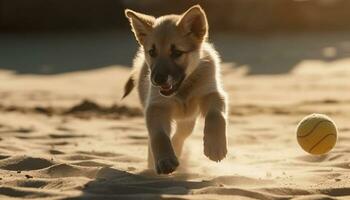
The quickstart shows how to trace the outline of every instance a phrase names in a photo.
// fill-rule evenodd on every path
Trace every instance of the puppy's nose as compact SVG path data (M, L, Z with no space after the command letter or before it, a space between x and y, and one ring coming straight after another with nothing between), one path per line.
M155 76L153 78L153 84L157 86L159 86L167 83L168 79L168 75L167 74L157 73L159 74L155 74Z

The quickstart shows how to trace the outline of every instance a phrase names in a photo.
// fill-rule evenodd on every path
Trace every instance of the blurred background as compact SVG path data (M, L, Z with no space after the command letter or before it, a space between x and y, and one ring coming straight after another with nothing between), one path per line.
M164 199L231 199L262 199L350 199L350 53L350 0L85 0L0 0L0 199L126 199ZM179 173L166 177L153 177L143 173L147 160L147 130L135 89L127 98L122 99L124 85L130 74L130 67L138 46L123 10L128 8L158 17L170 13L180 14L195 4L200 4L206 12L209 20L209 38L222 57L222 81L229 97L227 138L229 146L227 158L221 164L212 162L203 155L203 129L205 125L201 119L192 137L188 140ZM335 120L339 131L337 145L333 151L323 156L309 156L297 144L295 131L300 119L312 113L323 113Z
M224 62L231 63L233 67L246 67L250 74L275 74L286 73L303 60L320 60L329 62L350 56L350 0L222 0L218 1L210 0L76 0L0 0L0 68L13 71L17 73L44 74L53 74L98 68L114 65L130 66L138 46L130 30L129 24L124 15L124 9L128 8L156 16L172 13L179 14L194 4L199 4L207 11L210 27L210 39L215 45L221 54Z

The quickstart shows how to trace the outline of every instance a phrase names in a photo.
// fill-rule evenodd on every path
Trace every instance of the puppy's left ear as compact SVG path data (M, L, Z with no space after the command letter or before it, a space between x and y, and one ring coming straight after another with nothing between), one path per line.
M182 15L180 19L177 23L177 25L186 35L191 34L193 34L198 40L202 41L207 37L208 31L208 24L205 12L204 11L201 7L200 5L195 5L190 8L183 14Z

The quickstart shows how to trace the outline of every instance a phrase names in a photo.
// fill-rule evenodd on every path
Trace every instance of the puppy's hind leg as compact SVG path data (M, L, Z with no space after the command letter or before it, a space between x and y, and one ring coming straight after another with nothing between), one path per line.
M154 163L154 159L151 147L151 144L149 140L148 145L148 158L147 163L148 169L154 169L155 167Z
M175 134L173 135L172 140L172 144L177 157L180 157L182 153L183 147L184 142L187 137L191 134L194 128L196 121L196 119L190 119L192 120L184 121L177 121L176 125L177 125Z

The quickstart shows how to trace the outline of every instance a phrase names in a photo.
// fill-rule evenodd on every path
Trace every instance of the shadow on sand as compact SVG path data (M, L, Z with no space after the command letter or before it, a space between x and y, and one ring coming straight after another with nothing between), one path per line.
M79 196L68 198L69 199L141 199L160 199L162 195L183 195L188 194L190 190L202 188L215 185L215 183L208 181L191 181L185 180L189 177L180 174L173 176L162 176L156 175L149 171L145 171L138 174L133 174L116 169L105 167L98 171L95 180L88 182L82 190L83 194ZM163 196L162 199L166 199Z

